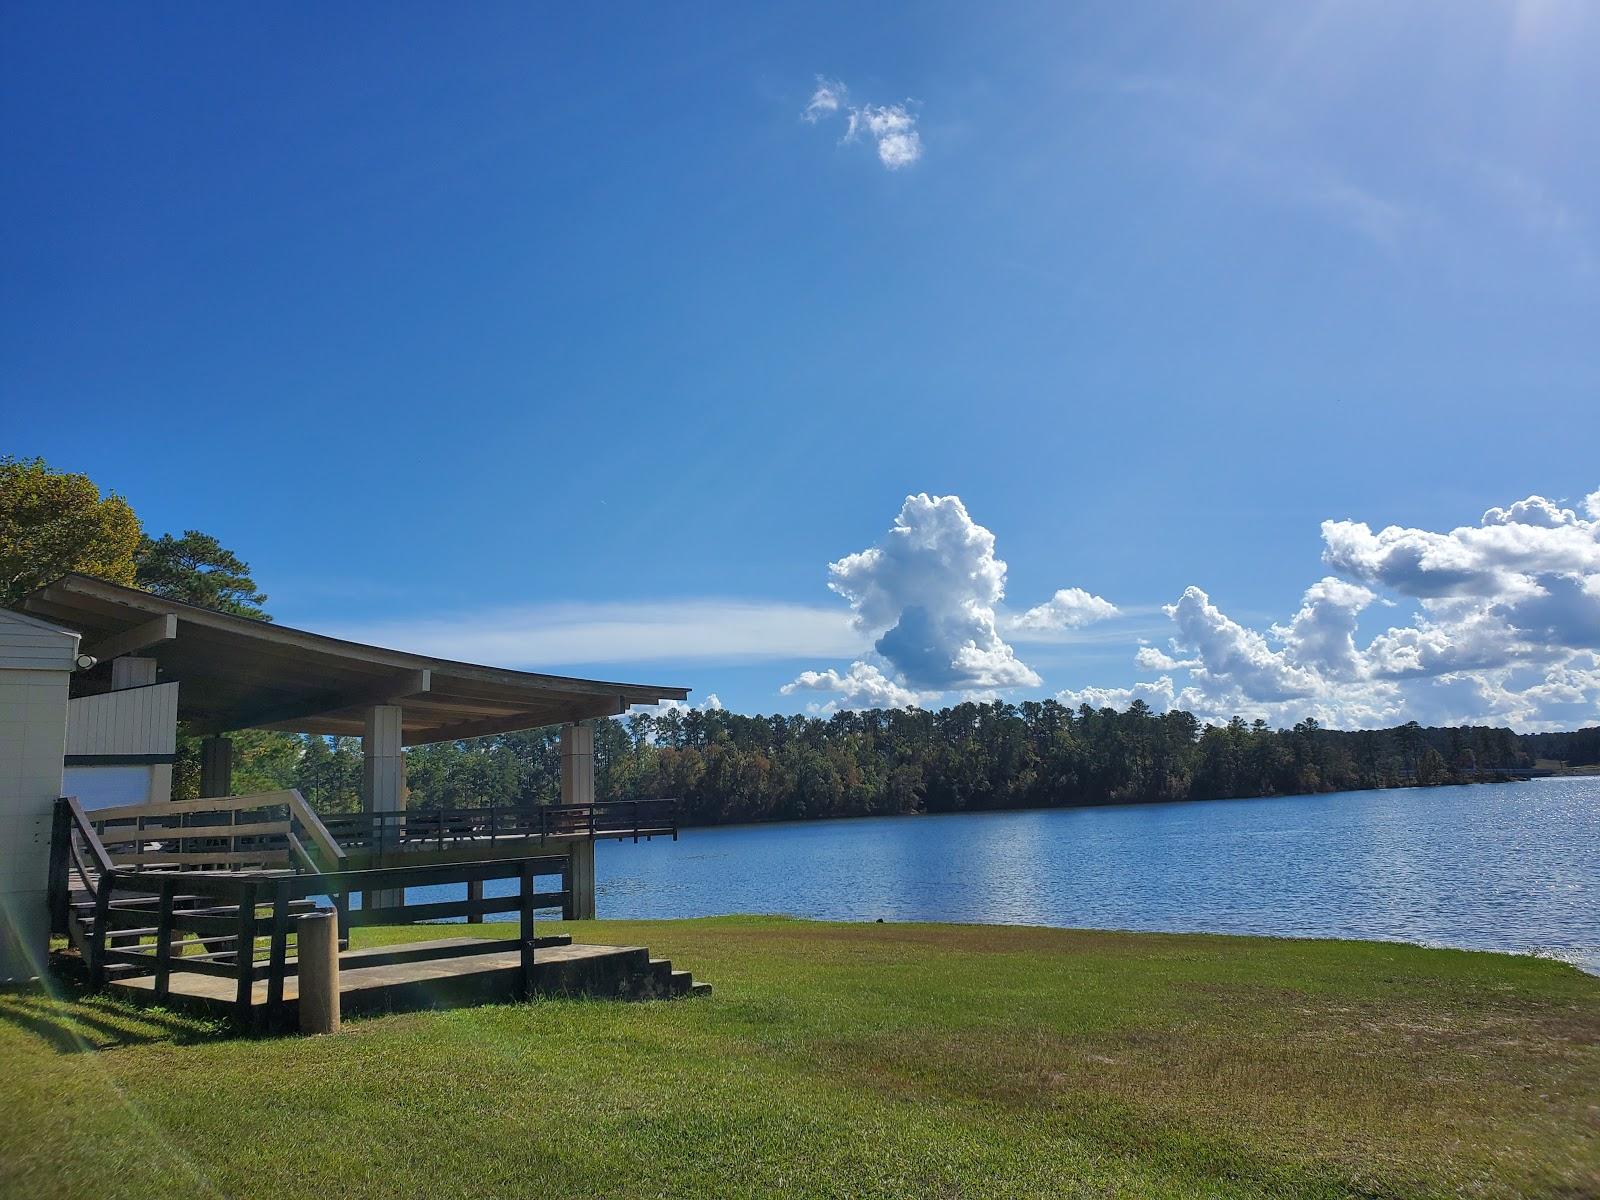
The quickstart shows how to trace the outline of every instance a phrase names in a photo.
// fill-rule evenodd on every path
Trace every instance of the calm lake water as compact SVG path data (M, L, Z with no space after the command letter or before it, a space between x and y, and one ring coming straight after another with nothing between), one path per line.
M1600 779L1552 779L1517 783L1232 801L808 822L685 830L678 842L601 843L597 857L599 915L611 918L672 918L735 913L776 913L821 919L961 922L1401 940L1423 944L1550 954L1600 973Z

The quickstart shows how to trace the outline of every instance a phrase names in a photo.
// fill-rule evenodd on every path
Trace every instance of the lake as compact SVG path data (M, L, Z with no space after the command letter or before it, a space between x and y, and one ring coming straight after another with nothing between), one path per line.
M774 913L833 920L939 921L1398 940L1422 944L1549 954L1600 973L1600 778L1570 778L1457 787L1358 792L1264 799L821 821L685 830L677 842L601 843L597 853L598 912L604 918L672 918L735 913Z
M1458 787L1357 792L1264 799L821 821L687 829L678 841L600 843L597 852L598 912L602 918L674 918L737 913L766 913L835 920L937 921L1396 940L1432 945L1548 954L1600 973L1600 778L1572 778Z

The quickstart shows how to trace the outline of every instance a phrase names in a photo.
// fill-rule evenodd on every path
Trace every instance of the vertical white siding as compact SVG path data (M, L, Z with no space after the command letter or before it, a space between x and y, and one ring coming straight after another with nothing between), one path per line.
M178 682L173 682L72 699L69 706L66 748L67 755L144 754L169 754L175 752Z

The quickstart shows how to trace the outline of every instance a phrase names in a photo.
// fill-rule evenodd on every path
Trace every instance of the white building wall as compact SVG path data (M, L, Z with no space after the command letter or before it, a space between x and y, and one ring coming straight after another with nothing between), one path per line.
M46 895L53 807L61 792L70 676L75 664L79 635L30 617L0 609L0 981L28 980L42 971L48 944L48 917Z

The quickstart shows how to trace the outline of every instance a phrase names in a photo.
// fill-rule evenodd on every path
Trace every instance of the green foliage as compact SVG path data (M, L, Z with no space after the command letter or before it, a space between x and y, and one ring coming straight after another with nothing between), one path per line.
M86 475L54 471L41 458L27 459L0 456L0 606L15 607L29 592L74 570L119 584L133 584L135 577L135 554L142 536L138 519L125 499L113 493L103 494Z
M1527 767L1532 758L1512 730L1482 728L1329 731L1308 719L1285 731L1236 719L1222 727L1203 726L1188 712L1155 713L1138 702L1125 712L1029 701L1018 705L968 703L937 711L910 709L841 713L828 718L675 710L595 723L596 795L602 799L678 798L689 824L1249 797L1460 782L1478 778L1478 767ZM558 732L547 729L422 747L407 751L409 806L419 809L554 804L559 796ZM296 784L318 808L355 807L360 773L360 742L313 739L295 772Z
M262 608L268 597L259 591L250 574L249 565L211 536L191 528L179 538L164 533L159 539L142 538L137 552L136 585L156 594L218 611L266 621L272 620Z

